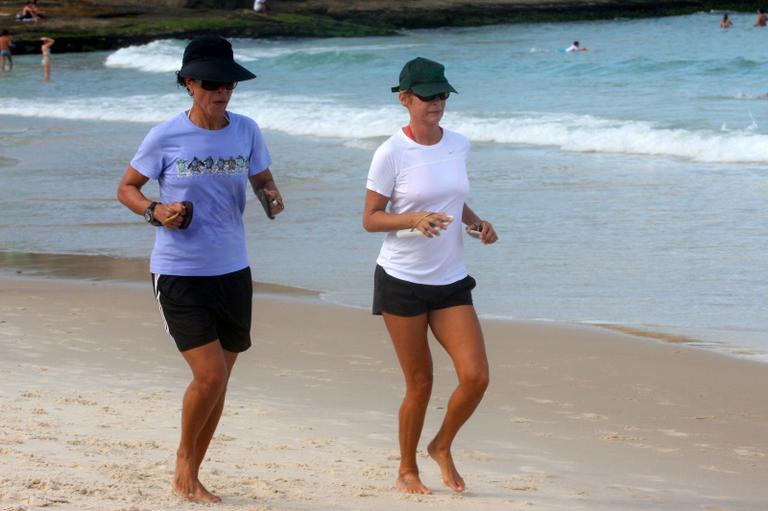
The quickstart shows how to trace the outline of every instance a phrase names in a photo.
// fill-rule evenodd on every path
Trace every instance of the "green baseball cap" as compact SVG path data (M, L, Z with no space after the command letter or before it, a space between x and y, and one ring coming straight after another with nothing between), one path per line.
M422 57L418 57L406 63L401 72L399 78L399 85L392 87L391 92L397 92L411 89L417 95L427 97L446 92L458 93L449 83L446 78L444 72L444 66L437 62Z

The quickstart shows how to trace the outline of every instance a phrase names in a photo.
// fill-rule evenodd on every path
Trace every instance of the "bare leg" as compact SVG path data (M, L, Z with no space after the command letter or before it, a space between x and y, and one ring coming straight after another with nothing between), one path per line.
M466 305L431 311L429 319L431 328L435 336L451 357L458 376L459 384L449 399L445 417L440 429L427 448L430 456L439 464L444 484L458 493L464 491L465 483L455 467L451 453L452 443L460 428L471 416L482 399L489 382L489 368L480 324L473 307Z
M414 317L403 317L384 313L383 318L392 339L395 350L405 378L406 392L399 411L399 438L401 458L396 485L401 492L408 493L429 494L432 492L420 481L416 457L416 453L432 388L432 360L427 339L427 331L428 319L426 314Z
M197 446L202 430L208 422L214 409L222 399L226 387L229 371L223 349L217 340L200 347L185 351L182 354L193 372L193 380L187 388L183 400L181 438L177 453L176 468L172 487L177 494L186 499L218 503L221 499L207 491L198 480L198 461Z
M197 441L195 449L196 457L196 464L199 469L205 457L208 447L217 427L218 423L223 411L226 394L226 385L219 400L213 409L207 421L200 432ZM227 366L227 382L231 375L232 369L237 359L238 353L230 352L224 349L223 352Z

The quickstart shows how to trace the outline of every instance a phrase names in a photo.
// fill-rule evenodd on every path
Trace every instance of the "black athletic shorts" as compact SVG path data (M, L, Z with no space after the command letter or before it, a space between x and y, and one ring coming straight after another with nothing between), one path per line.
M473 304L471 292L476 285L476 281L470 276L446 285L429 285L413 283L390 276L381 266L377 265L375 270L374 281L374 289L372 313L379 316L383 312L400 316L416 316L427 312L431 310L442 309L455 306Z
M161 315L167 332L175 341L180 352L202 346L218 339L225 350L238 353L247 350L251 345L250 335L253 287L250 267L238 271L218 276L196 276L152 275L154 293L158 301Z

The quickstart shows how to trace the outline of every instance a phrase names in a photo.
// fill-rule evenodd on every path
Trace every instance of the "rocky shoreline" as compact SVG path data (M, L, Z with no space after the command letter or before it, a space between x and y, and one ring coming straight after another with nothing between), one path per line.
M286 37L358 37L378 35L395 35L399 29L432 28L450 26L473 26L503 23L544 22L663 16L714 10L723 11L753 11L763 4L756 2L670 1L666 2L595 0L590 1L570 0L424 0L418 1L396 0L273 0L271 15L258 14L244 6L252 3L247 0L189 0L161 0L150 4L128 0L92 3L85 1L61 0L41 1L49 17L37 22L23 23L16 21L14 15L21 8L22 1L0 0L0 29L10 29L16 44L15 54L39 53L39 37L46 36L55 38L57 53L90 51L112 49L164 38L186 38L205 33L216 33L229 37L263 38ZM177 6L186 3L197 7ZM212 8L218 5L231 8Z

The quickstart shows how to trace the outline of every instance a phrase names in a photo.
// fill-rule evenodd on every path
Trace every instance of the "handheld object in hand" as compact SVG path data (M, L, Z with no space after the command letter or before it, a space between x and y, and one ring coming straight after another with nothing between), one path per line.
M272 211L272 202L267 195L264 189L259 189L254 192L256 196L260 202L266 214L269 219L274 219L275 217Z

